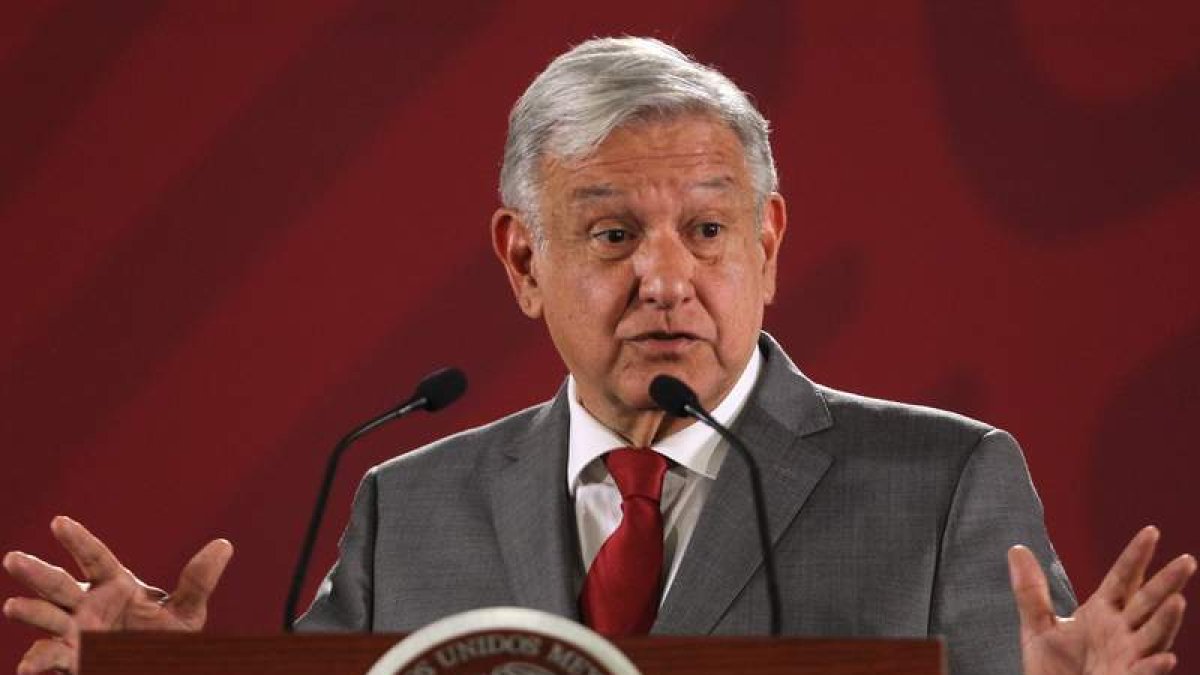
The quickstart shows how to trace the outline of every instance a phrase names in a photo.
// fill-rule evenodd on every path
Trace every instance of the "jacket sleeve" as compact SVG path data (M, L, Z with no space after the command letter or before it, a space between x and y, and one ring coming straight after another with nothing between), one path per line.
M339 558L322 582L309 609L295 624L296 630L306 632L370 632L373 626L373 605L374 555L378 517L376 469L371 469L361 481L354 499L351 517L339 543Z
M1023 544L1033 551L1045 570L1055 610L1061 615L1073 613L1076 603L1071 586L1046 533L1042 505L1032 484L1020 447L1008 433L993 429L982 436L963 466L943 528L930 615L930 633L944 636L948 645L949 671L952 675L1018 675L1022 672L1017 608L1008 582L1007 549L1016 544Z

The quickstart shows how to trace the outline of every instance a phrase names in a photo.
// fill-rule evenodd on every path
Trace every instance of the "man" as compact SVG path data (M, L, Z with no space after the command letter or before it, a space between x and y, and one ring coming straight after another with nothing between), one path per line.
M370 471L359 490L338 561L300 626L309 630L411 630L450 613L481 606L518 604L581 619L605 633L762 633L768 629L767 599L745 468L708 429L665 415L648 396L649 381L665 372L691 385L703 405L743 436L763 470L770 535L779 575L783 632L808 635L946 636L953 673L1163 673L1175 666L1169 649L1183 618L1182 588L1196 568L1191 556L1182 556L1145 581L1158 533L1149 527L1135 537L1094 596L1078 608L1048 539L1020 451L1011 436L949 413L860 398L810 383L761 329L764 307L773 299L778 252L786 230L786 208L778 191L765 121L733 83L657 40L590 40L558 58L537 78L513 109L501 178L502 206L492 218L492 240L522 312L545 323L572 376L551 402L399 457ZM172 595L144 586L78 523L60 517L51 529L78 562L90 587L27 554L8 554L4 567L42 597L9 600L4 613L53 634L32 646L18 672L75 668L80 628L201 628L208 596L232 553L228 541L211 542L187 565Z

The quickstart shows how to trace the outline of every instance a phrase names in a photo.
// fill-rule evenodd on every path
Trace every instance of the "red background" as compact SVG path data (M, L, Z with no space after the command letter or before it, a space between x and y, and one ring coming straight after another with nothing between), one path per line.
M791 215L779 296L766 324L813 378L840 388L950 408L1012 430L1023 443L1060 553L1080 592L1090 592L1125 540L1144 522L1161 525L1167 552L1200 551L1191 487L1199 465L1189 431L1200 417L1200 279L1194 269L1200 214L1200 6L1191 0L1106 3L1055 1L539 3L328 1L223 3L21 1L0 6L0 437L5 455L0 501L0 547L36 551L66 565L45 527L53 514L71 513L93 528L145 579L169 586L186 558L211 536L233 539L238 553L212 605L213 630L273 632L326 451L343 431L408 394L413 382L438 364L457 363L472 377L468 398L444 413L400 423L357 446L343 468L309 587L331 561L357 474L393 453L550 396L565 373L541 327L517 312L486 237L508 107L554 54L590 35L659 35L721 68L754 94L777 129L775 147ZM33 632L7 624L0 632L0 664L14 664ZM1200 669L1200 631L1184 626L1186 670Z

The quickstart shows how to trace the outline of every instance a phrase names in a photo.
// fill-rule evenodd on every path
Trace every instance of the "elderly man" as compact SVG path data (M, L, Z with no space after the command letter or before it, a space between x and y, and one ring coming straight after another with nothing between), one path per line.
M513 109L501 178L503 205L492 218L492 239L522 312L545 323L571 375L552 401L399 457L370 471L360 487L338 561L299 627L308 630L407 631L456 611L487 605L523 605L579 619L611 636L642 633L753 634L769 630L769 605L745 467L711 430L665 414L647 395L652 378L667 373L691 385L704 406L743 437L761 468L785 634L946 637L953 673L1162 673L1175 666L1169 649L1183 616L1182 588L1196 567L1185 555L1144 581L1158 535L1151 527L1136 536L1096 593L1079 609L1045 532L1041 511L1017 444L1004 432L949 413L857 397L810 383L762 328L764 306L771 302L787 214L776 181L766 122L733 82L658 41L632 38L591 40L558 57L532 84ZM229 542L213 541L190 562L171 596L142 585L82 526L64 517L52 530L79 562L90 587L28 555L8 554L4 566L42 597L6 602L5 614L53 633L32 647L18 672L75 668L79 628L201 628L205 603L231 554Z

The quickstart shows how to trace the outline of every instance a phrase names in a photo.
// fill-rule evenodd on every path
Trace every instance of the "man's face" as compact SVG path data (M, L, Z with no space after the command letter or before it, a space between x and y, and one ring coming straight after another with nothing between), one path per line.
M544 318L556 347L576 379L581 402L595 417L621 431L637 417L657 409L647 393L651 379L664 372L687 382L710 408L729 391L754 350L765 306L773 297L776 254L786 225L782 198L773 194L763 206L760 232L753 188L739 138L723 123L708 116L690 115L667 120L636 122L616 130L592 155L577 161L547 160L542 167L541 217L545 246L534 246L519 215L502 209L494 220L494 243L507 268L522 309L532 317Z

